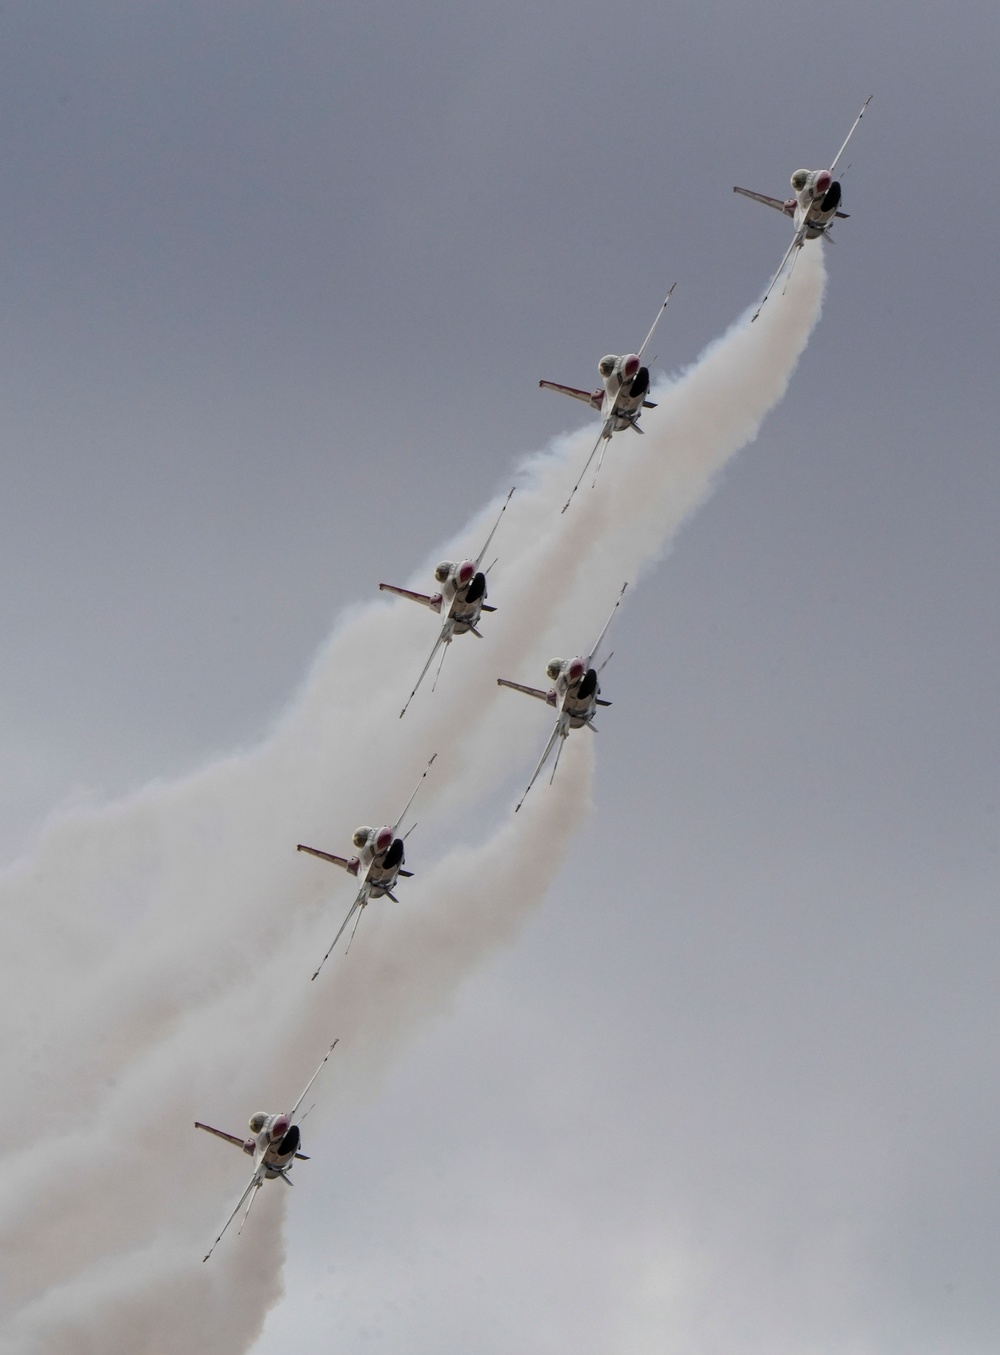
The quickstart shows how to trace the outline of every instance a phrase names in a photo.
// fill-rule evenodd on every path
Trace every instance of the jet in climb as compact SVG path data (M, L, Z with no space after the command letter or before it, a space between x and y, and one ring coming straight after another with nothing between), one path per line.
M399 827L437 755L433 754L406 804L394 824L376 828L365 825L355 830L352 840L357 855L346 858L300 843L297 849L338 866L362 881L360 889L333 941L312 976L314 981L352 918L357 914L352 940L362 913L371 899L385 897L398 901L393 891L399 877L412 877L412 871L403 869L405 837L398 836Z
M498 685L518 691L544 701L559 711L555 726L523 795L515 808L517 813L553 750L558 745L550 782L554 780L564 742L571 730L585 727L597 733L593 720L599 706L607 707L612 703L600 697L599 675L611 657L610 653L599 669L594 667L597 654L627 587L627 582L623 587L609 618L588 655L569 659L555 658L547 665L546 672L553 686L547 690L536 689L504 678L498 678Z
M793 238L752 319L756 319L788 262L793 259L787 275L790 279L798 251L808 239L829 238L829 229L836 218L847 219L848 214L839 210L842 192L840 182L833 173L871 100L869 96L829 168L816 170L798 169L791 176L792 197L782 200L735 185L733 191L782 212L792 218L795 228Z
M265 1180L282 1179L286 1185L292 1185L288 1173L296 1160L309 1160L300 1150L301 1134L295 1115L336 1045L335 1040L290 1111L284 1113L254 1112L249 1121L251 1136L244 1139L201 1122L195 1122L195 1127L206 1131L238 1147L255 1161L253 1175L231 1214L203 1260L207 1261L241 1208L247 1205L238 1232L242 1231L258 1192Z
M591 392L543 380L539 382L540 387L556 391L583 402L604 415L601 432L561 512L566 512L596 453L601 450L592 486L596 483L612 434L630 429L642 434L639 420L642 410L657 406L647 398L650 382L649 367L642 365L642 356L674 291L675 283L670 289L638 353L608 354L599 361L598 370L604 384Z
M483 611L492 612L496 609L486 603L486 574L480 567L513 493L512 487L476 560L442 561L433 572L440 591L427 595L385 583L379 583L380 590L395 594L421 604L444 617L442 627L426 663L400 714L402 718L431 665L439 649L443 650L432 690L436 684L448 647L455 636L470 632L482 639L478 626Z

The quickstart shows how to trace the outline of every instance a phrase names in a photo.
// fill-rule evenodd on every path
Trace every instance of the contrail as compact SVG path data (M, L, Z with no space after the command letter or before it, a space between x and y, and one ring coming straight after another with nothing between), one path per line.
M368 1096L416 1026L446 1006L464 976L515 932L543 897L587 808L595 741L572 736L557 781L477 845L457 841L467 804L530 769L544 733L520 700L494 686L498 674L538 683L550 653L578 652L594 638L621 583L649 569L782 394L819 313L824 279L821 250L806 250L791 283L750 328L746 315L677 380L660 387L643 438L615 436L596 489L582 488L565 516L559 511L594 435L590 427L528 462L499 534L487 639L456 641L435 694L421 690L402 723L398 709L436 633L437 619L405 602L374 602L346 613L293 703L260 747L102 809L82 808L53 821L33 851L0 878L6 925L3 992L5 1099L24 1116L16 1164L0 1184L0 1349L21 1354L96 1351L103 1355L246 1350L281 1291L283 1188L268 1184L245 1232L201 1266L205 1247L247 1178L249 1159L194 1134L190 1122L203 1117L239 1133L251 1111L291 1103L334 1034L342 1043L315 1091L327 1118L338 1098ZM357 822L392 822L431 751L439 758L415 808L421 825L408 850L416 875L397 905L378 902L367 909L349 957L336 952L316 985L307 980L350 902L352 881L293 850L302 839L343 852ZM497 508L492 504L433 559L475 550ZM295 1179L334 1168L315 1159L297 1169ZM456 842L433 862L419 844Z

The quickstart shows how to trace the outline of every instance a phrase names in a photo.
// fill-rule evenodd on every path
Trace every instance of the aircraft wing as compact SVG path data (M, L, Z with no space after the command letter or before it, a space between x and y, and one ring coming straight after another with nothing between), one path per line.
M510 499L514 492L513 486L506 498L494 525L489 534L478 556L475 561L476 568L478 570L509 503ZM489 608L484 603L483 610L496 610L493 608Z
M243 1149L245 1140L201 1122L194 1122L194 1127L199 1128L225 1140Z
M450 643L455 624L450 617L444 623L424 666L400 713L400 719L404 716L411 702L428 671L435 657L442 646ZM444 653L435 680L435 686L444 660Z
M515 813L519 811L526 797L536 780L549 757L553 748L564 732L566 721L564 715L560 713L553 730L523 795L515 808ZM558 755L555 763L558 765ZM553 768L553 777L556 772Z
M257 1192L263 1183L265 1168L263 1159L254 1172L248 1185L236 1205L223 1228L213 1243L207 1254L203 1258L203 1262L207 1262L224 1234L246 1201L250 1200L240 1231L248 1216Z
M333 1041L329 1048L293 1107L288 1113L288 1118L291 1122L295 1114L313 1084L339 1041L339 1037Z
M350 870L350 862L345 858L299 843L296 850L308 853L341 867L346 870Z
M869 96L863 105L856 119L836 156L830 166L830 170L831 174L836 167L864 114L873 96Z
M370 894L370 886L366 882L351 906L331 944L312 976L312 980L316 979L326 961L332 952L351 919L356 913L367 905Z
M442 600L440 596L430 596L389 584L379 583L379 591L386 591L422 604L435 611L440 613Z
M507 679L499 678L497 680L498 685L506 687L540 699L549 703L549 692L533 688Z
M550 389L581 401L598 411L602 408L604 397L604 391L586 391L540 379L539 384L541 388Z
M676 286L674 282L669 290L646 337L638 351L638 356L641 358L653 335L661 317L668 304L672 294Z
M612 433L612 427L613 417L606 418L597 441L586 461L578 479L574 485L567 500L562 509L562 513L566 512L601 444L605 439L610 440ZM595 485L597 477L595 473Z
M592 667L595 658L608 629L627 588L627 580L623 585L619 596L603 629L589 654L586 663L588 669Z
M757 319L763 306L766 302L782 273L789 259L797 248L802 247L805 237L807 227L804 222L795 232L791 241L756 310L751 319L751 323Z
M437 755L437 752L431 756L412 793L403 809L392 827L394 836L398 830L401 823L412 803L423 781L426 777Z

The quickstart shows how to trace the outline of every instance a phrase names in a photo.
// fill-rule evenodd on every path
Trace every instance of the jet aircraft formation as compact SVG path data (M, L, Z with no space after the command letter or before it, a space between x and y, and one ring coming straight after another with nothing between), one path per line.
M551 660L545 669L550 686L542 690L499 676L497 684L543 701L557 712L556 723L516 808L517 812L555 750L550 782L554 779L565 742L571 731L585 727L594 732L597 709L612 704L600 696L599 676L612 656L595 668L596 659L628 585L624 582L603 629L586 655ZM613 435L629 430L642 434L639 422L643 410L657 407L649 398L650 370L641 360L675 288L671 286L638 352L603 356L597 367L603 383L592 392L543 380L538 384L584 402L603 417L598 437L561 512L566 513L594 458L600 453L591 487L595 487ZM470 633L481 639L481 616L496 609L486 601L488 572L481 567L513 494L512 488L475 560L443 561L433 570L437 590L427 595L382 582L378 588L423 605L443 619L431 652L399 714L405 715L439 651L441 655L432 690L454 637ZM372 900L387 897L398 902L395 892L399 879L413 875L404 868L406 834L399 835L402 824L434 762L433 753L402 812L391 825L358 827L351 838L355 853L347 858L300 842L297 850L342 868L361 884L330 946L311 975L314 981L354 917L348 951L364 910ZM788 283L800 250L812 240L829 240L832 223L847 216L840 209L842 187L834 173L871 100L869 96L828 169L797 169L791 176L792 197L780 199L737 186L733 191L788 215L794 223L794 235L752 318L756 320L782 275ZM254 1112L249 1121L251 1136L245 1139L197 1121L194 1126L233 1144L255 1160L251 1179L205 1257L206 1262L242 1208L241 1231L264 1181L279 1178L287 1185L294 1160L304 1160L298 1111L338 1041L334 1039L303 1091L287 1113Z

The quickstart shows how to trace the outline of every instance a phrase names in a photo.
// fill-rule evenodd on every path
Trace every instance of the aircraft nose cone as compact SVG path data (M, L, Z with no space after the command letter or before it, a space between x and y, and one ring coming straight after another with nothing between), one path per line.
M581 658L576 658L571 661L567 671L568 678L573 682L579 681L583 676L585 672L585 666Z
M470 561L466 561L461 564L458 573L459 582L463 585L467 585L473 578L475 571L475 563Z
M287 1132L289 1125L287 1117L283 1115L279 1115L273 1121L269 1131L272 1141L276 1142L281 1140Z
M623 375L626 380L632 380L637 373L640 365L640 359L636 354L630 354L623 361Z
M387 827L382 827L376 837L375 844L377 853L381 854L388 850L392 842L393 836L391 828Z
M824 195L829 189L832 181L832 177L829 171L825 170L818 173L815 183L815 191L818 196Z

